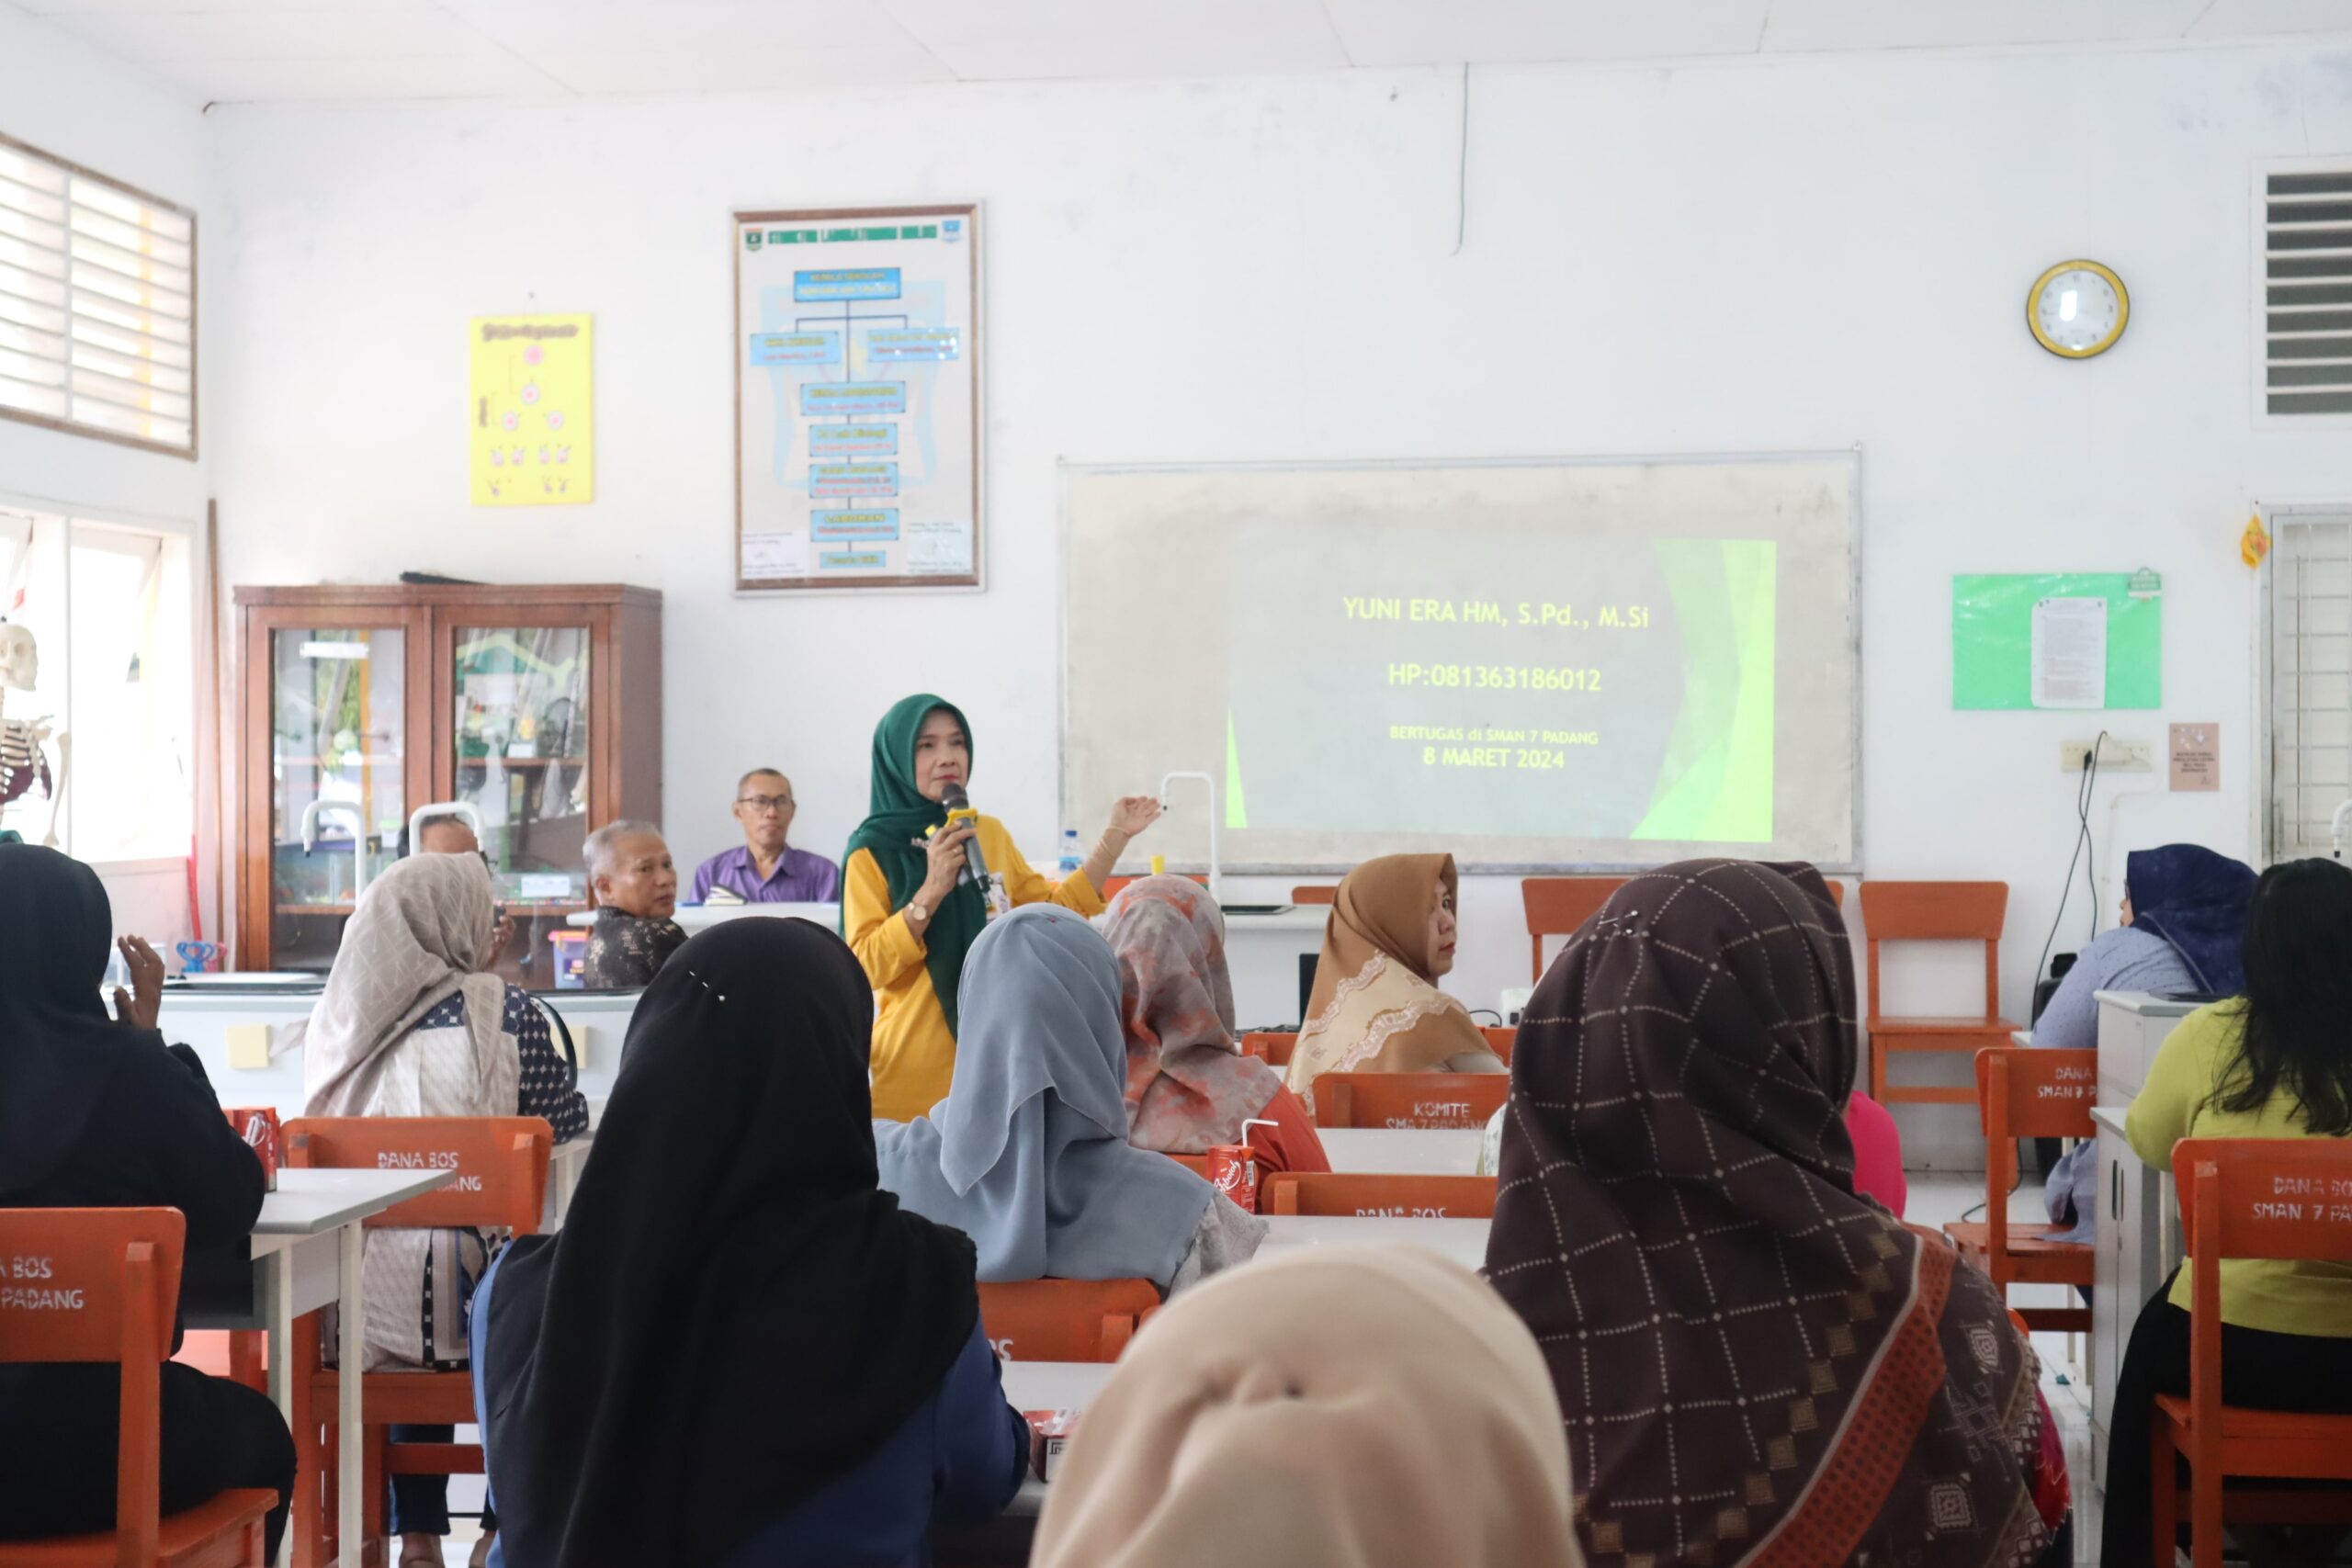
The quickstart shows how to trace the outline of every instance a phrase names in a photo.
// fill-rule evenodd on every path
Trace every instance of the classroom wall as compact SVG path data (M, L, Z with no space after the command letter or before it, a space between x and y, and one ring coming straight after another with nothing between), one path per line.
M196 98L5 4L0 4L0 133L198 211L199 333L199 452L194 459L162 455L0 419L0 503L130 521L161 521L200 531L204 514L214 406L207 400L212 362L210 270L217 256L210 140ZM118 914L118 930L140 930L163 949L191 935L185 863L119 863L101 869Z
M207 439L232 582L381 580L406 567L498 580L628 580L666 592L664 747L673 843L687 861L729 842L730 783L754 761L783 764L798 784L801 841L832 851L863 812L870 726L898 695L933 687L966 705L978 735L977 794L1040 860L1055 852L1057 686L1056 463L1863 449L1863 859L1876 875L1998 876L2014 884L2004 988L2020 1017L2074 834L2075 784L2055 761L2081 717L1950 711L1949 576L1962 570L2158 569L2166 590L2166 710L2104 716L2116 732L2161 742L2165 719L2219 721L2227 749L2219 795L2140 794L2145 776L2101 787L2100 874L2123 845L2182 837L2251 852L2253 597L2234 544L2252 497L2352 497L2346 433L2257 431L2250 409L2252 188L2257 159L2352 151L2352 45L1883 57L1472 73L1466 187L1457 188L1462 79L1452 70L1191 83L978 85L583 105L224 107L212 112L221 182L207 222ZM983 595L738 598L732 581L729 209L976 197L988 203L989 592ZM465 323L472 314L586 310L597 315L598 501L587 508L474 512L465 499ZM2019 321L2026 287L2045 265L2085 253L2118 265L2134 294L2131 335L2104 361L2065 364L2034 347ZM1527 975L1515 882L1467 886L1459 992L1478 1005ZM1184 635L1183 611L1136 582L1137 701L1151 701L1146 638ZM1948 953L1905 976L1916 1011L1969 997L1973 966ZM1973 1149L1973 1114L1940 1111L1910 1127L1915 1157Z

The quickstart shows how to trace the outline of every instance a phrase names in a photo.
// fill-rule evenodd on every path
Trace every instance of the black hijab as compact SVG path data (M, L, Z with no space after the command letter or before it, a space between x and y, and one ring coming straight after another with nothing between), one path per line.
M79 1146L113 1072L133 1049L161 1049L160 1035L111 1021L99 995L112 941L111 906L102 884L91 868L50 848L0 843L0 1196L38 1187Z
M872 1010L870 986L850 950L834 935L802 920L750 918L695 935L662 968L635 1010L615 1089L561 1232L515 1243L491 1292L484 1359L491 1477L509 1562L525 1568L711 1564L878 1448L937 1390L978 1321L974 1248L964 1235L905 1212L878 1188L867 1071Z

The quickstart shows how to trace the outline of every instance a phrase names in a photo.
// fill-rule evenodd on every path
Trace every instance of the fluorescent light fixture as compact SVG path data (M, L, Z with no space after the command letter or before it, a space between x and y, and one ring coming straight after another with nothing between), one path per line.
M365 642L341 642L308 641L301 645L300 652L304 658L315 660L324 659L364 660L369 657L369 646Z

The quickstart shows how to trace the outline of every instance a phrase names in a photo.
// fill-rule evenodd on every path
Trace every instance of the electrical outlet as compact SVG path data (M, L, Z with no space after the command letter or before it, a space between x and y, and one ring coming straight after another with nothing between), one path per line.
M2109 734L2100 741L2098 761L2100 773L2144 773L2153 772L2153 743L2144 739L2119 737ZM2083 772L2085 757L2092 750L2093 741L2086 738L2062 741L2060 765L2062 773L2072 774Z

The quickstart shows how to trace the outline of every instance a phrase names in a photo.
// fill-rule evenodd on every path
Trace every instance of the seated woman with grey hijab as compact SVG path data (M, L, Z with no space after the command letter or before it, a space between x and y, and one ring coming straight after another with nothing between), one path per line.
M977 1245L980 1280L1148 1279L1168 1293L1253 1256L1268 1228L1173 1159L1130 1145L1123 1089L1126 1060L1120 969L1107 942L1082 917L1039 904L992 920L969 950L958 993L958 1049L949 1097L913 1122L876 1122L881 1185L915 1213L967 1232Z

